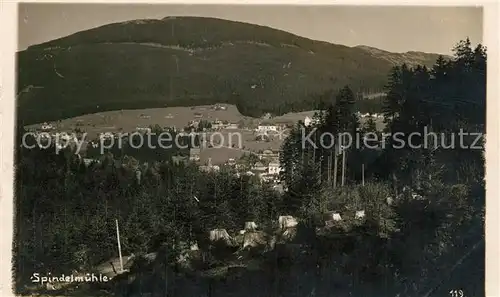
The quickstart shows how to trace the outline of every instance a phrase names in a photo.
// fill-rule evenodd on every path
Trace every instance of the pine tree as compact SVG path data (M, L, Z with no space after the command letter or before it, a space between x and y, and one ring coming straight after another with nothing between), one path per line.
M376 123L372 117L370 117L365 123L363 128L363 132L366 133L376 133L377 131Z
M341 89L337 96L335 107L335 119L338 128L338 132L351 132L354 127L355 129L355 119L353 109L355 101L355 96L351 89L346 85L345 87Z

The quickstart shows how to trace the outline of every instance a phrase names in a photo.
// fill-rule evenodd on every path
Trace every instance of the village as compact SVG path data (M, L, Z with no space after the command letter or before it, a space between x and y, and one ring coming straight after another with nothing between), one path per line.
M253 176L262 182L269 183L279 192L283 192L286 187L279 182L279 175L282 170L280 159L281 146L289 131L298 122L302 122L306 127L315 124L314 115L316 111L293 113L275 117L268 114L259 119L242 116L233 105L216 104L210 106L176 107L161 109L114 111L82 116L51 123L44 123L27 127L37 141L40 147L44 147L43 143L50 141L55 142L56 151L68 146L78 148L77 153L87 166L95 162L100 163L99 148L104 141L116 140L128 133L146 134L167 131L175 132L179 137L201 137L205 140L196 147L190 147L187 154L172 157L174 162L195 163L203 172L214 172L226 168L234 170L237 175ZM381 114L356 113L362 122L372 117L379 125L384 120Z

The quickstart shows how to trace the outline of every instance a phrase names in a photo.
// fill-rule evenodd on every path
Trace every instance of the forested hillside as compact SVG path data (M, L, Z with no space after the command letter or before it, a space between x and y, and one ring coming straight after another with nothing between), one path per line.
M242 114L257 117L268 112L278 115L294 111L312 110L318 105L324 92L331 90L336 91L345 85L350 85L355 92L364 93L381 90L388 80L385 75L393 66L405 63L412 65L421 64L429 66L438 58L435 54L414 53L396 54L385 52L380 55L364 48L350 47L312 40L267 27L218 19L193 17L179 17L160 20L141 20L107 25L34 46L18 53L18 117L26 124L58 119L107 110L199 105L225 102L237 105Z

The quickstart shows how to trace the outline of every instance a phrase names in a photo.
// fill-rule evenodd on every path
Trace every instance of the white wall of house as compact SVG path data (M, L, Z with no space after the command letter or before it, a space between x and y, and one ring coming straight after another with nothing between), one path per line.
M311 126L313 124L317 124L319 122L318 119L314 119L308 116L306 116L304 120L304 125L307 126Z
M258 131L264 132L271 131L277 131L278 129L278 127L274 125L259 125L258 127Z
M312 123L312 119L309 117L305 117L304 121L304 125L306 126L310 126Z
M271 174L276 175L274 174L279 174L281 170L280 164L278 163L270 163L268 169L268 173Z

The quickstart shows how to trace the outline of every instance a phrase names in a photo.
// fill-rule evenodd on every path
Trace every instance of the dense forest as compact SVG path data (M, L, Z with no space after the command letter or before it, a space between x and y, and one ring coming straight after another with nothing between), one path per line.
M422 296L450 271L455 261L484 236L484 219L485 197L483 149L454 148L447 145L425 148L393 148L391 137L386 140L387 146L374 149L350 147L339 153L335 146L328 148L301 145L301 129L315 129L319 132L377 134L372 121L362 126L354 112L357 97L348 85L333 93L324 93L316 126L306 128L300 121L283 144L281 159L284 169L281 178L288 190L280 194L254 177L237 176L229 167L215 173L203 173L193 164L176 163L170 160L141 164L128 155L106 154L99 161L88 166L70 150L56 156L52 150L17 148L14 257L13 266L17 292L26 294L33 272L67 273L71 271L91 271L97 264L117 256L115 220L120 222L123 253L141 255L158 251L155 263L139 264L130 270L134 280L116 278L109 287L91 288L94 296L103 292L117 296L138 296L146 291L156 296L395 296ZM456 45L453 60L438 59L432 68L401 66L394 67L390 73L383 104L387 127L385 132L409 134L430 129L440 135L452 135L462 129L469 132L485 133L486 96L486 49L480 45L474 48L465 40ZM246 261L258 261L260 269L243 271L240 277L216 277L177 271L175 259L195 240L206 257L191 266L191 271L203 271L225 265L237 250L214 249L202 239L208 230L223 228L234 235L249 221L256 221L261 230L270 234L280 214L298 217L299 224L291 245L301 249L296 254L280 245L273 249L253 251L241 257ZM346 213L363 209L367 215L362 224L349 214L329 230L321 229L321 214L331 211ZM483 284L484 275L476 280L464 279L462 286L471 281ZM426 139L413 137L412 142L422 144ZM480 296L480 288L466 296Z

